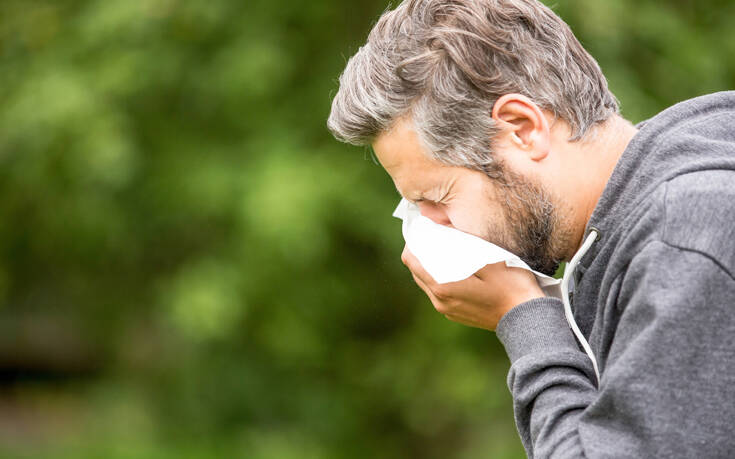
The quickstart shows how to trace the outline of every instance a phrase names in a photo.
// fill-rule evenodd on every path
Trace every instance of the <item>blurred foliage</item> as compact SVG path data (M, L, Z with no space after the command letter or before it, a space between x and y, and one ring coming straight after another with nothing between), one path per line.
M492 333L457 325L436 314L398 260L403 246L398 221L389 216L398 198L389 179L365 149L344 146L332 140L324 127L338 75L387 4L383 1L89 0L44 1L4 0L0 3L0 284L0 455L5 457L318 458L515 458L524 456L515 431L506 382L507 358ZM628 118L637 122L680 100L732 87L735 82L735 3L728 0L624 0L612 2L564 0L553 5L601 65Z

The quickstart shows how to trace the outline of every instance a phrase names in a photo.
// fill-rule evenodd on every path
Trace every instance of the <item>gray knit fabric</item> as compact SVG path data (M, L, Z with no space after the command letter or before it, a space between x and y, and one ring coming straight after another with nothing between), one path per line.
M536 299L517 306L502 318L496 331L512 363L507 382L514 400L515 422L529 458L735 458L735 222L735 92L721 92L679 103L644 123L623 153L587 225L598 229L602 236L582 259L577 272L572 305L576 320L597 358L602 378L598 389L590 360L580 349L565 320L561 301L553 298Z

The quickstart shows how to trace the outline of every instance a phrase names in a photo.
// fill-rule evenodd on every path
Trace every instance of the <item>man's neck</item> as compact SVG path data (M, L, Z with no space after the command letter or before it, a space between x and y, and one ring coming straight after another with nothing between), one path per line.
M579 142L575 147L578 167L574 168L579 185L576 189L572 201L576 210L574 215L573 238L575 242L572 254L583 244L584 230L619 160L632 138L638 131L630 122L616 115L591 134L590 139Z

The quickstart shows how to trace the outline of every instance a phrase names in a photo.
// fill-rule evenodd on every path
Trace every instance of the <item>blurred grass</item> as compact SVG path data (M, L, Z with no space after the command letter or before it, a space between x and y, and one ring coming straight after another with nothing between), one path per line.
M398 221L389 216L398 198L389 179L364 149L343 146L331 139L324 126L338 75L387 3L380 1L294 1L92 0L33 1L3 0L0 9L0 285L0 457L213 458L524 457L514 426L505 377L509 363L493 334L456 325L436 314L398 261L402 246ZM600 63L629 120L639 121L680 100L734 86L735 4L729 1L640 1L596 2L569 0L553 4Z

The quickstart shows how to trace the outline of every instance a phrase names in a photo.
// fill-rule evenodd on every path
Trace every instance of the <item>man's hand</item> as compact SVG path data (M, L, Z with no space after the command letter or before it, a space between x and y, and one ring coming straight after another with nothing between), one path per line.
M518 268L509 268L503 263L487 265L472 276L462 281L439 284L425 271L416 257L405 247L401 257L402 261L410 270L416 283L428 296L437 311L452 321L470 326L494 331L502 316L517 305L529 300L545 296L533 274L526 270Z

